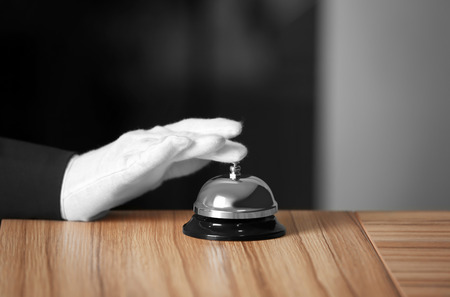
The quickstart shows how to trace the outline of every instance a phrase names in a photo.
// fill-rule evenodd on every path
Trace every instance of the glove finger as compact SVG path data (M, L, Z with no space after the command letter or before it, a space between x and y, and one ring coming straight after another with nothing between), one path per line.
M168 168L164 177L164 180L167 180L187 175L191 174L201 169L211 162L209 160L197 159L193 158L195 159L190 159L174 163Z
M226 139L220 136L216 135L198 135L194 138L191 138L192 144L187 149L183 151L176 157L175 161L181 161L199 157L197 156L207 155L219 150L226 144Z
M172 162L176 156L189 147L193 143L189 138L180 136L167 136L163 141L158 144L153 143L145 150L139 155L139 158L136 163L145 171L149 171L156 167L168 162Z
M246 147L240 143L228 140L227 140L224 146L220 149L209 154L203 155L197 158L215 161L225 163L233 163L241 161L247 155L248 151Z
M242 123L232 120L223 118L207 119L202 119L190 118L192 119L187 119L171 124L164 126L166 128L176 132L189 132L201 134L216 134L228 139L238 136L242 130Z
M161 142L157 144L154 144L137 156L130 158L136 160L128 166L128 170L124 173L123 180L130 185L134 184L133 191L141 193L156 188L163 182L163 178L167 169L176 156L190 145L193 142L188 138L177 136L168 136ZM128 197L129 195L123 195Z

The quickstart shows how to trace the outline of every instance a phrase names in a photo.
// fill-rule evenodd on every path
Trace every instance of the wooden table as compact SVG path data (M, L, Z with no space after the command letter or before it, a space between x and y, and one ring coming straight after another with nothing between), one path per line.
M2 220L0 232L0 296L251 296L450 296L450 212L356 212L280 211L276 216L287 229L287 235L277 239L249 242L222 242L193 239L182 234L182 226L192 215L192 211L122 211L112 213L103 220L89 223L36 220Z

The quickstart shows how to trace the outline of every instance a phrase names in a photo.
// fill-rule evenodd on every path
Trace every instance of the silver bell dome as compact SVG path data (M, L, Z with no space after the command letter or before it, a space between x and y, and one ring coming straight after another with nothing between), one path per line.
M259 178L254 176L241 176L240 171L240 166L233 164L230 168L230 176L224 175L215 177L206 182L201 189L195 202L193 209L196 214L206 217L224 219L251 219L267 217L275 214L278 210L278 206L271 190L265 182Z

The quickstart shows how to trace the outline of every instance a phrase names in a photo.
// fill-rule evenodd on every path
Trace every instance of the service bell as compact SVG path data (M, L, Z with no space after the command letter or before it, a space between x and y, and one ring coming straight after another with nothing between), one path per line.
M223 175L212 178L203 185L193 206L194 214L189 222L183 226L183 233L189 236L203 239L216 240L257 240L275 238L285 235L286 231L285 227L279 223L274 215L278 210L278 205L269 186L264 181L257 177L241 175L241 167L235 162L230 168L230 175Z

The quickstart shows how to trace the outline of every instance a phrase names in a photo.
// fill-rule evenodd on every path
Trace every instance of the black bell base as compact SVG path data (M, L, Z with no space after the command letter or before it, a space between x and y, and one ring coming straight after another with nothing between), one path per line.
M247 241L271 239L280 237L286 234L286 230L284 226L278 222L274 215L262 218L250 219L221 219L202 216L194 214L190 220L183 227L183 232L184 234L195 238L222 241Z

